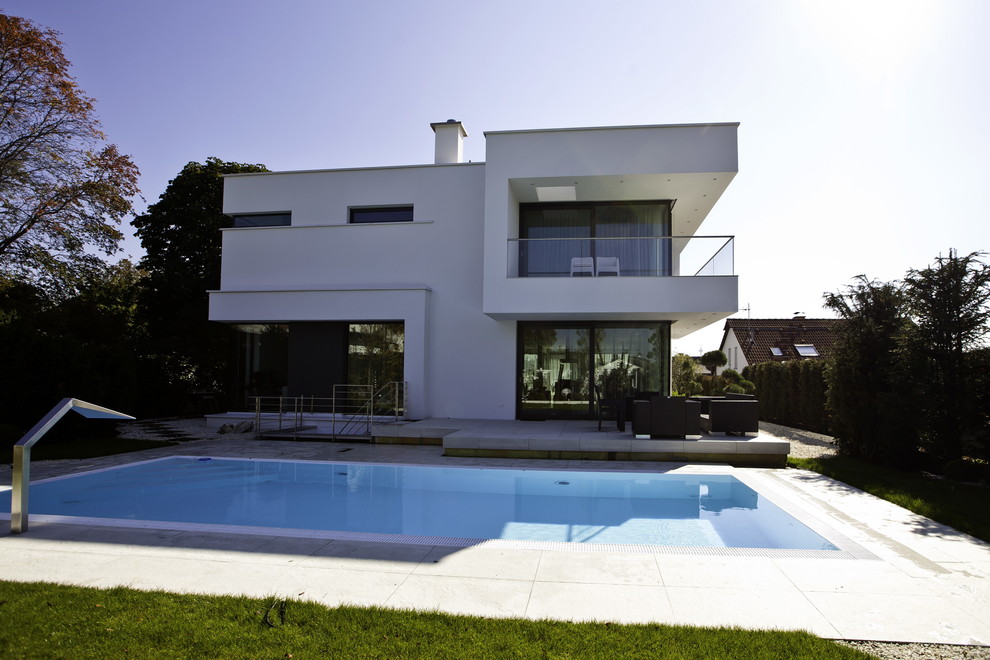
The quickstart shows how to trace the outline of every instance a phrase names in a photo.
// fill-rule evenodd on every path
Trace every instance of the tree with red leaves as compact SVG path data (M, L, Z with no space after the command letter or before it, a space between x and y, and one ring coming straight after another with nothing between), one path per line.
M71 292L79 275L103 264L93 251L110 255L117 251L122 235L117 226L132 209L130 198L137 194L138 169L129 156L120 154L116 146L108 143L94 112L94 102L76 85L56 31L42 27L26 19L0 14L0 277L32 282L52 292Z

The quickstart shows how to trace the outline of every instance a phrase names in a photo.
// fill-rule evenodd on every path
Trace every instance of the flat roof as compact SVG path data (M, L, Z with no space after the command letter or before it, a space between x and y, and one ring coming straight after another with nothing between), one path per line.
M514 134L583 131L616 130L650 129L675 128L722 127L738 127L741 122L714 122L710 123L655 124L649 125L630 125L587 127L556 128L540 129L527 129L492 131L484 131L485 136L491 135Z

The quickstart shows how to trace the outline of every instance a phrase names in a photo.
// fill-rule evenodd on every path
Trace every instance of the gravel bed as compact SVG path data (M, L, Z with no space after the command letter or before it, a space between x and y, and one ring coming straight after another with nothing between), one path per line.
M985 660L990 659L990 647L984 646L969 646L942 644L918 643L907 643L841 640L836 640L840 643L885 660Z
M788 440L791 444L790 455L796 458L816 458L835 455L837 450L834 438L827 435L760 421L759 426L761 432Z

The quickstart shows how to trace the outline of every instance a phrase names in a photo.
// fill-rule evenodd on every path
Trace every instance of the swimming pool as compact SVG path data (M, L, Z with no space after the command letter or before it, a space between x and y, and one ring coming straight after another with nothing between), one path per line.
M41 481L31 485L30 514L39 515L301 530L321 530L404 539L495 539L543 542L721 548L759 548L835 551L837 547L743 482L730 475L673 474L450 467L184 457L178 456ZM9 511L10 491L0 493L0 510Z

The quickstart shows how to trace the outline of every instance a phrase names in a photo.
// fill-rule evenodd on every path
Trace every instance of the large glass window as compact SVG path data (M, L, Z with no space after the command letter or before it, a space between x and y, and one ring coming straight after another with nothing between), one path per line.
M285 324L242 324L234 326L237 336L237 356L234 362L234 399L239 407L247 407L251 396L280 396L288 393L288 348L289 326Z
M525 417L527 412L537 417L553 416L568 417L580 417L587 416L594 392L589 389L589 373L588 328L581 328L526 324L520 327L520 344L522 348L520 416Z
M526 277L579 276L648 276L670 275L670 227L670 201L608 202L544 203L520 205L520 257L519 276Z
M519 394L517 416L523 419L572 418L586 418L594 415L596 390L601 398L618 399L644 392L669 394L669 371L670 345L669 324L660 322L630 323L536 323L520 322L518 326L518 344Z
M359 323L349 324L347 362L348 384L375 385L380 387L390 382L403 380L404 346L404 324L400 322L394 323Z
M381 386L393 381L403 381L404 343L404 324L400 322L369 323L353 322L302 322L287 324L243 324L234 326L237 333L237 354L233 364L233 400L239 408L252 408L251 396L314 396L320 398L330 397L335 384L374 384Z

